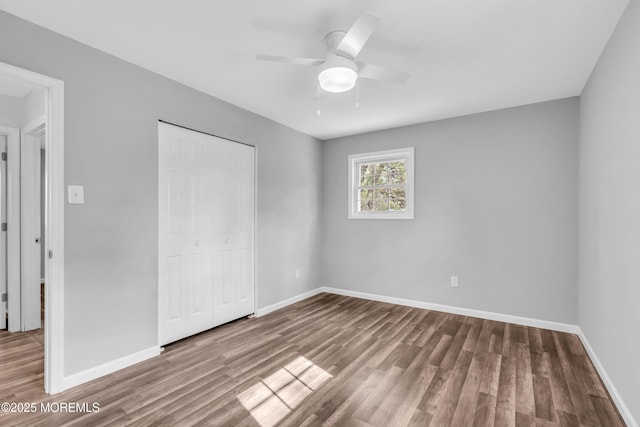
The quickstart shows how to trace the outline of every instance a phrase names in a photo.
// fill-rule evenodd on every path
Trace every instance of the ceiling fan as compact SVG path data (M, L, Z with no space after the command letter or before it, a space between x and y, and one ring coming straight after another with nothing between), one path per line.
M319 87L328 92L337 93L349 91L355 87L358 78L404 83L409 79L409 74L388 68L359 61L356 58L376 28L380 18L365 10L348 31L332 31L325 36L325 40L328 47L328 52L324 59L310 58L296 58L256 54L256 59L260 60L307 66L318 66L318 79Z

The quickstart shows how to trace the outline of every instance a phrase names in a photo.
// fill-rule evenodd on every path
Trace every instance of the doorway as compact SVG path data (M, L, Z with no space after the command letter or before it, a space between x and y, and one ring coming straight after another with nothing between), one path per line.
M18 126L23 132L8 131L6 126L0 128L0 134L5 136L7 150L5 171L6 195L6 243L7 264L0 277L6 277L7 305L1 307L8 310L8 328L22 330L42 325L41 299L41 279L45 278L44 299L44 390L49 393L60 392L64 387L63 357L64 307L64 150L63 146L64 106L64 85L62 81L0 62L0 88L7 90L39 90L43 96L42 115L28 121L24 115ZM17 109L12 108L3 112L0 122L14 120ZM20 185L29 185L31 189L25 199L21 199ZM34 277L28 281L31 286L27 289L21 289L21 281L27 277ZM44 148L44 189L40 175L43 162L41 149ZM43 239L46 244L44 262L44 278L42 272ZM27 218L26 227L31 231L26 232L21 221ZM22 148L29 152L27 156L20 156ZM26 159L29 163L25 169L21 162ZM29 146L20 146L25 141L29 142ZM40 212L40 205L44 205L44 213ZM44 215L44 228L41 224Z

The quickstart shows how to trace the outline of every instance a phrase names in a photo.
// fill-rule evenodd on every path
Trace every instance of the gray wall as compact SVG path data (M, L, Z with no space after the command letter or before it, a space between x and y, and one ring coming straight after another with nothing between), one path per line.
M371 293L561 322L577 323L577 254L578 98L561 100L342 138L325 142L323 152L323 249L321 281L324 285ZM406 146L415 146L415 220L347 220L347 155ZM451 275L459 276L460 288L451 288L449 282Z
M582 94L580 124L580 262L579 319L581 327L619 392L636 419L640 421L640 394L637 389L640 382L640 334L637 329L640 324L640 261L640 60L638 45L640 38L640 1L631 1Z
M162 77L0 11L0 40L12 43L0 43L0 61L60 79L65 82L65 184L85 185L85 204L65 206L65 374L69 375L150 347L157 344L157 119L163 119L257 146L258 163L257 279L259 283L258 308L317 287L317 267L313 269L311 261L318 258L321 143L315 139ZM303 277L295 279L295 269L300 266Z

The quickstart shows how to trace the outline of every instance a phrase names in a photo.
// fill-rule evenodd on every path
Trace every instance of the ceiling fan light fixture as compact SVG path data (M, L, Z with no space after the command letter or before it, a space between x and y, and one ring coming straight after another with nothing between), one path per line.
M337 56L336 58L325 62L321 67L318 76L319 85L324 91L335 93L345 92L351 90L355 85L358 77L356 65L351 61L345 58Z

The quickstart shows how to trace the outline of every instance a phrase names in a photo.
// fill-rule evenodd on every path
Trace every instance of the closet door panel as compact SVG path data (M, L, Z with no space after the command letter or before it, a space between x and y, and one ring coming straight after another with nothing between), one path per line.
M218 325L254 313L254 307L254 197L254 148L244 145L222 140L217 146L217 155L229 160L214 171L217 193L213 219L214 239L214 269L218 272L214 275L216 282L214 289L214 323Z
M187 185L188 163L186 159L186 132L178 128L160 125L159 130L159 171L158 175L159 195L159 272L158 312L159 320L159 341L161 345L184 337L187 326L187 302L186 297L187 269L187 257L184 250L187 239Z

